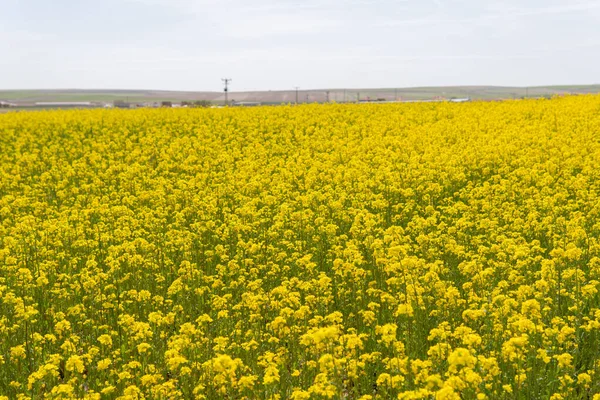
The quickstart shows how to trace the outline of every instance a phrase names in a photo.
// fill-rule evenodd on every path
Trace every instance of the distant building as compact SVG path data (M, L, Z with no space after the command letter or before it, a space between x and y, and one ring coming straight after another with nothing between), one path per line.
M457 103L468 102L472 100L469 98L454 98L449 100L451 102Z
M368 97L365 99L361 99L360 98L359 103L387 103L396 102L394 101L389 101L384 98L370 99L372 98Z
M118 108L127 109L131 108L131 104L128 102L126 102L121 100L117 100L113 102L113 104L114 108Z
M239 102L232 102L232 106L237 107L251 107L263 105L259 102L247 102L241 101Z
M4 101L0 101L0 108L7 108L14 107L18 106L16 104Z

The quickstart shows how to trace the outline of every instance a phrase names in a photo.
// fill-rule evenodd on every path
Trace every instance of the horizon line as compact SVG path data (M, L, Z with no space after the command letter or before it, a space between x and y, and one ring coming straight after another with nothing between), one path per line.
M400 86L396 87L392 86L386 87L343 87L298 89L299 92L314 91L353 90L399 90L422 89L447 88L513 88L517 89L554 88L574 86L600 86L600 83L591 83L589 84L556 84L540 85L522 86L500 85L460 85L426 86ZM134 92L168 92L191 93L222 93L222 90L187 90L165 89L135 89L113 88L30 88L20 88L8 89L0 88L0 92L27 91L35 92L50 91L111 91ZM247 89L235 91L234 89L228 93L263 92L281 92L296 91L293 86L288 89Z

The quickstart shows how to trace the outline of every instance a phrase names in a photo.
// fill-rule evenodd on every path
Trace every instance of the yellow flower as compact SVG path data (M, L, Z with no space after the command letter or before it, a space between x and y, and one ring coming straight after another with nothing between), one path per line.
M69 397L73 396L74 392L74 388L69 384L59 384L52 389L52 394L55 394L63 396Z
M507 393L513 393L513 390L511 385L507 384L506 384L502 386L502 389Z
M278 368L274 365L271 365L266 368L265 373L263 379L263 384L266 385L277 383L280 381L280 377Z
M559 355L555 355L554 357L558 362L559 369L560 368L564 369L566 368L570 368L572 365L573 356L567 353L564 353Z
M54 328L59 337L64 335L65 333L70 331L71 329L71 325L69 321L65 320L61 320L56 323Z
M238 382L238 386L243 389L251 389L254 387L256 380L257 382L258 377L254 375L247 375L239 378Z
M112 346L112 338L108 335L104 334L98 337L98 342L99 342L103 345L108 347Z
M299 389L294 389L290 397L291 400L309 400L311 397L310 393Z
M84 363L81 357L76 355L70 356L66 363L66 367L67 371L71 371L81 373L83 373L84 369L85 368Z
M445 386L435 393L435 399L438 400L460 400L460 397L461 398L459 394L455 392L453 388L449 386Z
M103 359L99 361L98 360L97 366L98 370L102 371L103 370L107 369L111 364L112 363L110 359Z
M455 372L460 368L465 367L473 368L477 362L477 358L471 355L470 350L462 348L457 348L456 350L452 351L448 357L448 362L450 366L448 371Z
M142 354L148 351L151 347L151 345L147 343L142 343L137 345L137 349L140 354Z
M11 359L16 359L20 358L23 359L26 357L25 347L23 345L20 345L13 347L10 349Z
M581 385L581 384L586 385L586 388L592 381L592 380L591 376L587 373L580 373L577 377L577 383Z

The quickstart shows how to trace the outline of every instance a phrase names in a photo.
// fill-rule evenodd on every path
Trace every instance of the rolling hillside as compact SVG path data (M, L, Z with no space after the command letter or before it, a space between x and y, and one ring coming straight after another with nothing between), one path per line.
M298 102L317 102L334 101L338 102L381 99L389 101L405 101L462 98L469 98L475 100L495 100L573 94L600 93L600 85L575 85L571 86L551 86L529 87L469 86L395 88L327 89L299 90L298 95ZM225 101L222 92L165 91L151 90L118 90L58 89L56 90L0 90L0 101L5 101L21 106L31 106L38 102L87 102L110 103L115 101L146 102L207 100L216 103ZM293 90L285 91L259 91L229 92L229 100L267 103L280 103L295 102L297 93Z

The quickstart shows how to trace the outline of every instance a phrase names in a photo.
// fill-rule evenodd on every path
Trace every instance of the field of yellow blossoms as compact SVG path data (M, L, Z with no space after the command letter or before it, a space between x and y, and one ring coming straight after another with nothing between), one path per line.
M440 103L361 105L315 105L244 109L196 109L60 111L0 114L0 399L82 398L98 399L600 399L600 185L600 96L581 96L554 99L462 104Z

